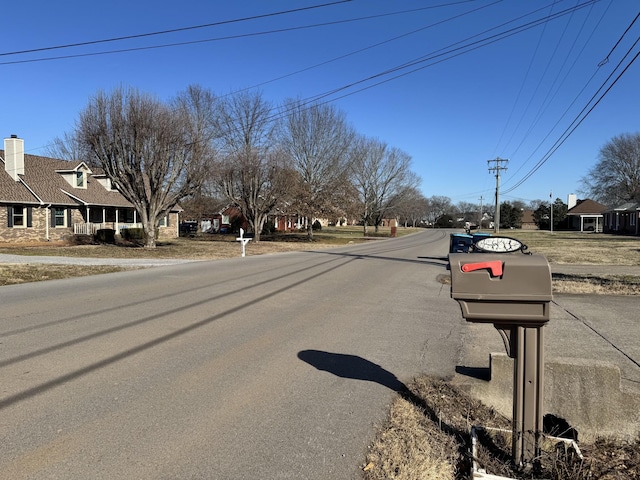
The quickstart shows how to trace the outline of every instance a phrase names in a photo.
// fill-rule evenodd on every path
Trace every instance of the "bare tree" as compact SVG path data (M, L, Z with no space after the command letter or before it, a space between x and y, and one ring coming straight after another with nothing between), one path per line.
M300 185L296 192L296 199L292 206L298 213L307 218L307 231L309 239L313 238L312 222L315 218L335 216L338 203L338 196L344 191L347 156L354 133L347 124L344 114L331 105L306 105L300 101L290 100L285 105L285 121L281 132L280 143L291 159L292 166L298 174Z
M360 137L352 150L349 166L352 182L358 194L361 207L361 218L365 236L367 232L367 226L371 222L377 231L382 220L393 208L395 203L399 202L402 197L403 192L408 192L419 183L419 179L410 169L411 157L401 150L389 147L381 141Z
M598 161L583 179L586 194L600 202L611 206L633 200L640 200L640 133L633 134L623 134L613 138L601 148Z
M396 205L394 210L398 215L402 223L404 223L405 227L410 225L414 227L424 222L426 218L428 210L428 201L416 187L410 187Z
M427 218L430 223L434 224L439 217L446 214L450 214L454 213L455 208L453 206L449 197L443 196L432 196L427 199L429 206L428 214Z
M272 109L270 104L264 100L260 93L242 92L228 98L223 104L219 116L219 133L223 160L218 164L217 181L221 193L239 208L254 234L254 241L260 241L260 234L269 214L273 213L278 206L286 203L293 174L287 167L285 154L275 144L275 125L272 119Z
M74 132L65 132L62 137L55 137L50 145L45 148L45 155L53 158L71 161L83 161L90 163L91 156L80 142ZM93 167L97 165L89 165Z
M461 201L456 204L457 214L459 219L460 217L464 222L477 223L479 219L479 205L469 202L465 201Z
M167 105L152 97L133 89L126 90L121 87L109 94L100 92L90 100L87 106L81 113L77 128L77 139L91 154L91 158L100 165L126 199L131 202L139 214L145 231L145 247L155 248L159 223L180 200L193 192L204 178L203 169L211 160L213 154L208 137L202 124L201 110L209 109L212 105L195 95L196 90L191 89L179 96L174 105Z

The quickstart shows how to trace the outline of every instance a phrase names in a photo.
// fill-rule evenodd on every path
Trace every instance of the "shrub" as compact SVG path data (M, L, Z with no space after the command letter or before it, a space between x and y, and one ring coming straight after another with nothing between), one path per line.
M121 230L121 235L124 240L132 241L133 240L144 240L144 228L125 228Z
M115 244L115 230L111 229L98 229L94 236L95 241L102 243L106 243Z
M262 234L265 235L270 235L274 233L276 229L275 224L273 221L268 221L264 223L262 230Z
M315 220L312 225L312 230L315 231L320 231L322 230L322 226L319 220Z

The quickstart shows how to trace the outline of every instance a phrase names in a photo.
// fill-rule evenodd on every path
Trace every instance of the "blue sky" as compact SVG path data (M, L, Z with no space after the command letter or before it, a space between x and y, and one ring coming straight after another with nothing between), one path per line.
M550 156L556 142L595 102L621 72L639 51L640 20L623 36L640 10L637 0L542 0L536 1L496 0L355 0L344 2L325 0L236 0L128 1L92 2L73 0L58 2L37 0L17 2L4 9L2 42L0 46L1 136L15 134L24 139L27 153L44 154L44 146L70 129L92 95L124 84L167 100L191 84L199 84L220 95L255 86L275 105L292 96L305 99L341 89L323 98L342 110L357 131L410 153L424 196L444 195L456 202L493 203L495 176L489 172L487 161L498 157L510 160L501 178L501 200L563 198L581 191L582 179L597 160L599 149L615 135L640 132L640 59L631 65L577 128ZM83 46L18 53L25 51L232 21L239 21L169 33ZM278 15L267 15L325 4L318 8ZM116 50L128 51L93 55Z

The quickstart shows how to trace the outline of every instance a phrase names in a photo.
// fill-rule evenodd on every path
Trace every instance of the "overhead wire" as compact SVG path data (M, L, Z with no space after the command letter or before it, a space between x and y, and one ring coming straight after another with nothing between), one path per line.
M494 2L445 19L428 25L387 39L327 60L280 76L236 91L243 91L261 87L268 84L326 65L366 51L418 33L434 27L476 12L502 2L504 0L496 0ZM453 4L446 4L441 6L449 6ZM457 3L467 3L465 2L454 2Z
M0 56L7 56L69 48L107 43L140 38L156 36L186 31L190 31L200 29L265 18L321 8L352 2L354 0L339 0L334 2L287 10L229 20L197 25L151 32L130 35L97 40L88 41L45 47L9 52L0 53Z
M342 20L338 20L284 28L203 39L127 48L103 51L64 55L31 59L6 61L0 62L0 66L30 63L97 56L103 55L125 53L207 43L265 35L329 26L409 13L462 3L466 3L474 0L464 0L446 4L380 14ZM170 30L148 34L141 34L104 40L84 42L62 46L50 47L25 51L5 53L0 55L14 55L32 52L89 45L98 43L116 41L154 35L160 35L177 31L214 26L221 24L248 20L255 18L261 18L261 16L240 19L179 29ZM353 1L354 0L341 0L343 1L325 5L331 5Z
M640 51L632 58L618 75L597 100L593 101L604 88L631 53L638 43L640 43L640 37L638 37L621 59L616 66L603 82L596 92L592 96L586 104L560 136L531 170L524 175L516 184L507 189L503 193L510 193L519 187L524 183L537 171L542 167L588 116L609 92L640 55ZM616 43L615 48L619 45L622 39L629 32L630 28L640 17L640 11ZM598 65L604 65L601 61ZM606 57L609 58L612 52ZM589 107L592 102L595 103Z
M576 64L579 57L584 51L588 42L604 17L604 14L597 22L588 38L585 42L580 52L566 71L566 74L560 82L557 82L562 72L562 68L558 70L557 74L551 83L552 86L556 85L555 93L552 94L553 89L549 88L545 97L541 103L529 127L521 140L515 149L508 157L514 157L531 133L542 117L543 114L556 96L567 79L568 75ZM589 19L593 10L594 5L592 5L587 15L584 19L581 26L561 64L565 66L571 55L583 30Z
M498 146L500 145L513 116L515 113L516 107L523 93L527 78L533 66L535 58L541 45L542 39L546 30L546 24L545 27L541 32L530 60L522 82L520 83L520 87L515 99L511 110L504 125L503 130L494 149L494 152L498 150ZM551 12L556 1L549 6ZM512 137L507 141L507 145L509 144L512 138Z
M516 154L529 136L554 98L559 92L561 87L565 82L569 74L573 69L579 58L581 56L590 40L602 21L612 2L610 2L605 11L597 21L579 53L575 58L559 85L557 86L556 91L550 100L548 95L542 103L537 113L536 117L532 122L527 131L516 148L507 158L514 158ZM564 118L586 89L596 75L598 70L596 69L583 86L576 94L573 99L565 109L564 113L560 115L553 126L527 158L502 184L506 184L521 171L544 143ZM580 34L593 10L593 4L588 15L585 19L580 30L570 50L571 51L575 45ZM553 83L555 84L561 71L559 71ZM570 53L568 52L566 59Z
M410 61L364 78L319 94L309 97L302 102L306 104L312 104L324 99L323 103L331 102L378 86L419 71L491 44L518 34L547 22L557 19L578 9L584 8L600 0L590 0L581 4L530 22L466 44L453 48L460 41L436 51L441 53L433 53L428 56L422 56ZM394 76L360 88L331 99L327 98L356 86L400 71L400 73ZM410 67L417 67L412 70L401 72ZM424 65L428 60L433 62ZM274 115L274 120L279 116ZM468 38L475 38L476 35Z

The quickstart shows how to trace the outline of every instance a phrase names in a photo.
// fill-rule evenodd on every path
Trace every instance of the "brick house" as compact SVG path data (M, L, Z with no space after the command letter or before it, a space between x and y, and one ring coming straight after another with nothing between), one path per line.
M4 150L0 150L0 160L4 168L0 168L0 242L35 242L68 240L77 235L91 235L100 229L114 229L118 235L125 228L141 227L136 210L111 183L110 179L101 172L91 168L85 162L73 162L25 154L23 140L13 136L4 140ZM159 233L160 238L173 238L178 236L178 210L170 213L162 222Z
M604 214L604 233L615 233L631 235L640 235L640 202L632 201L608 210Z
M567 213L568 227L573 230L603 232L604 214L608 207L590 199L578 200L575 194L568 195L568 209Z

